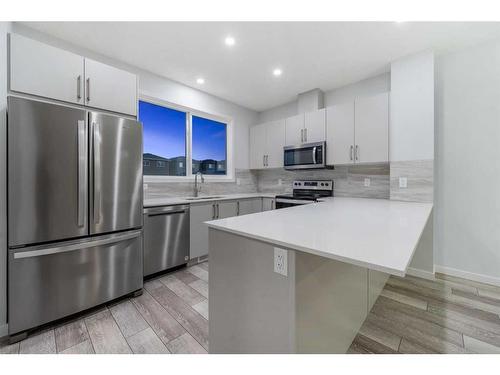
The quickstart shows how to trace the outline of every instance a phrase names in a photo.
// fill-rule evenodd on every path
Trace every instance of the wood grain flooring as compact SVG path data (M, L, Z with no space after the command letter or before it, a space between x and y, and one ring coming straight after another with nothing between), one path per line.
M186 354L190 353L199 354L208 353L208 264L200 264L174 271L145 282L144 292L141 296L121 299L87 312L80 315L33 332L24 340L19 343L9 345L4 341L0 341L0 354L139 354Z
M208 290L209 264L205 262L160 276L145 282L144 292L141 296L119 300L67 320L31 333L27 339L12 345L0 341L0 354L33 353L89 354L101 353L168 354L208 353ZM404 278L391 277L347 352L353 354L484 353L500 353L500 287L483 284L436 273L436 280L428 280L410 276Z
M436 273L436 280L428 280L410 276L403 278L391 276L347 353L358 354L375 353L379 354L394 353L412 354L425 353L453 353L457 354L474 353L500 353L500 287L480 283Z

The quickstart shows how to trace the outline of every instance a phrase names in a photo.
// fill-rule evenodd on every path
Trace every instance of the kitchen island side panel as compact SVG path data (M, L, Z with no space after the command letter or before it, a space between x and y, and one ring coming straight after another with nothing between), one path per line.
M209 353L295 353L295 310L294 251L288 251L288 277L274 273L274 247L266 243L214 229L209 229L209 240L210 273L209 280Z

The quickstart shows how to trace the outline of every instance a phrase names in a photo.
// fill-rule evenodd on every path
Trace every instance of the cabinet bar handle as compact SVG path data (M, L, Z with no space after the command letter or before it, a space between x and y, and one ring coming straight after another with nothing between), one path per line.
M307 128L305 128L304 131L304 142L307 142Z
M90 78L87 78L86 83L87 84L86 91L86 97L88 103L90 100Z
M352 162L354 158L353 153L354 155L354 147L352 144L350 147L350 159Z
M359 147L357 144L355 147L355 160L358 160L359 158Z
M81 95L81 76L80 74L77 78L77 99L80 100L82 96Z
M237 201L237 216L239 216L240 212L240 203L241 202Z
M216 217L215 204L213 204L212 207L213 208L213 212L212 219L215 219Z

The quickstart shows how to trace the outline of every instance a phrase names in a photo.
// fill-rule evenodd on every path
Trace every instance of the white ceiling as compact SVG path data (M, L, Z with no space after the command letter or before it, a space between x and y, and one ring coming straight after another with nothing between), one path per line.
M267 23L181 22L28 22L23 24L61 39L204 91L252 109L261 111L293 100L297 94L315 88L330 90L389 70L389 63L398 58L427 49L433 49L438 53L476 44L489 39L500 38L500 23L406 23L384 22L271 22ZM229 34L235 37L236 45L229 49L224 43L224 37ZM271 72L277 66L283 70L282 77L274 77ZM195 82L198 77L206 78L202 87Z

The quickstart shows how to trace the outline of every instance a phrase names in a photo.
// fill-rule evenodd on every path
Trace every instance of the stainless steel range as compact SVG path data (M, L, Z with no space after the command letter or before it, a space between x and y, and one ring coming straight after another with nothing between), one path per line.
M276 208L277 209L318 202L319 198L329 197L333 196L333 192L334 182L331 180L298 180L293 182L292 186L293 188L293 193L288 195L276 195Z

